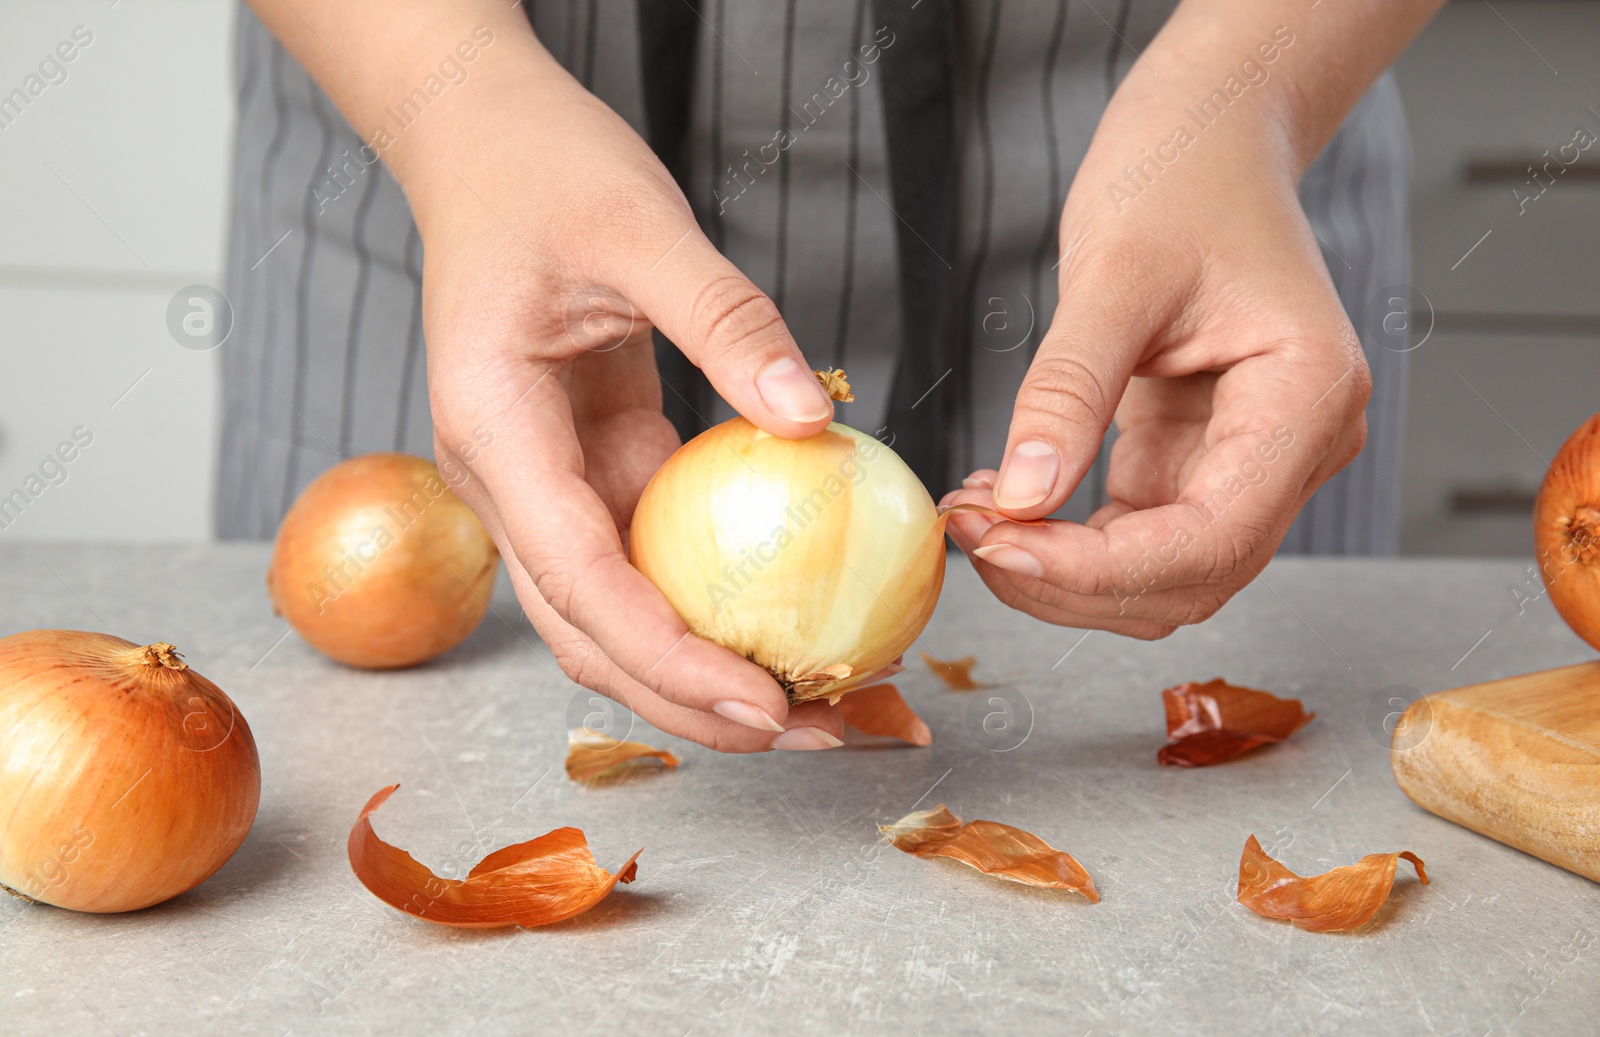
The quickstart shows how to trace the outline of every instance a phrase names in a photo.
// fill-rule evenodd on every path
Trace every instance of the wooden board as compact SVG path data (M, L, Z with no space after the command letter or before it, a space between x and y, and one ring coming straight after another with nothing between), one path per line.
M1600 881L1600 662L1590 662L1437 693L1412 703L1395 728L1392 764L1398 784L1412 800L1433 813L1595 881Z

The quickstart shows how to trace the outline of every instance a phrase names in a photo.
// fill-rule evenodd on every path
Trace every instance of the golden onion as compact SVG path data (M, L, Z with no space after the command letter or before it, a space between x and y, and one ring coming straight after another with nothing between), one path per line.
M330 468L307 486L286 515L278 531L266 582L274 607L302 637L321 652L348 665L374 670L418 665L459 645L477 627L488 607L500 555L475 513L450 490L431 461L403 453L381 453L356 457Z
M0 885L34 900L86 912L120 912L151 906L195 887L222 866L242 843L256 815L260 790L259 760L250 728L225 692L187 666L171 643L139 645L109 635L77 631L37 630L0 638Z
M944 576L943 520L921 482L888 446L838 422L806 440L775 438L740 417L708 430L679 449L655 474L640 499L630 527L630 561L660 589L694 634L722 645L771 671L793 703L825 697L833 701L897 659L919 637L937 602Z

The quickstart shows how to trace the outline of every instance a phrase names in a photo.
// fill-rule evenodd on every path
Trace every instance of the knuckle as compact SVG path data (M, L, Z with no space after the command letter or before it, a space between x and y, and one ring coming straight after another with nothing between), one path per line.
M1344 437L1345 442L1338 458L1340 469L1350 463L1360 454L1366 443L1368 436L1368 425L1364 410L1357 412Z
M1352 359L1352 372L1350 378L1353 390L1352 410L1362 411L1370 399L1374 383L1370 368L1361 350L1357 346Z
M1224 536L1215 541L1205 572L1205 582L1209 584L1219 584L1227 581L1247 565L1267 543L1271 535L1271 530L1247 518L1240 518L1230 525Z
M768 746L752 746L746 734L729 730L719 723L711 727L696 739L701 745L716 752L731 754L745 754L763 750Z
M600 669L596 664L596 658L592 646L580 639L565 639L548 645L561 670L575 683L596 690L601 690Z
M536 588L541 596L554 612L564 618L569 618L576 595L578 583L578 575L571 568L561 565L543 567L533 575Z
M1102 433L1104 423L1102 416L1110 413L1111 395L1097 373L1077 357L1061 354L1042 354L1035 359L1018 400L1018 407L1044 414L1055 420L1065 420Z
M1175 619L1176 626L1194 625L1209 619L1219 611L1226 599L1208 594L1199 594L1190 598L1181 605L1177 611Z
M741 277L730 274L718 277L701 289L692 304L691 317L693 324L702 331L701 347L715 353L730 353L743 341L783 325L783 319L775 304L753 284Z

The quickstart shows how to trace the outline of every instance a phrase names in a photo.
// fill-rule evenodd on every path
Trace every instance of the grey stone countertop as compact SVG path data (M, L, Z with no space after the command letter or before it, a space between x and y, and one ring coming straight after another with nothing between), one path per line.
M1087 1034L1592 1034L1600 1024L1600 891L1595 884L1424 813L1396 788L1382 727L1390 700L1591 658L1543 598L1521 562L1280 559L1213 619L1155 644L1044 625L994 601L959 555L923 644L945 658L974 654L988 691L956 694L916 664L895 682L936 735L929 749L853 745L827 752L722 756L634 724L633 735L680 754L681 770L598 790L569 784L562 770L569 719L591 712L590 696L565 679L519 612L501 573L494 612L462 648L418 670L380 674L351 671L319 657L272 615L263 588L265 545L135 548L60 546L0 547L0 635L38 627L91 628L143 642L169 640L234 698L256 733L265 781L259 815L239 853L208 883L159 907L125 915L91 916L0 898L0 1034L441 1034L710 1035L772 1032L913 1035L983 1032ZM463 931L427 924L380 903L354 880L343 846L365 799L396 780L404 786L374 820L379 833L442 873L461 874L489 850L568 824L581 827L609 869L643 846L638 878L582 917L549 928ZM1379 918L1355 933L1317 934L1254 915L1233 900L1240 850L1252 832L1291 869L1310 875L1375 852L1413 850L1426 860L1433 885L1420 887L1406 867ZM1290 740L1215 769L1158 768L1163 687L1217 676L1304 700L1318 718ZM952 862L912 858L880 842L876 825L942 801L963 819L990 818L1026 828L1080 859L1103 901L1000 882Z

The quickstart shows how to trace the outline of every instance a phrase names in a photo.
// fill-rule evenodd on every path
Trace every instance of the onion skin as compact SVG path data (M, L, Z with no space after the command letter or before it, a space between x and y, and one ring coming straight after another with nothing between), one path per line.
M1553 604L1566 623L1590 645L1600 649L1600 414L1595 415L1576 430L1555 455L1533 507L1535 552L1542 578Z
M916 641L936 606L944 575L944 522L921 483L887 446L838 422L804 441L776 438L737 417L685 443L652 478L635 510L629 534L630 560L661 590L694 634L720 644L769 670L794 702L839 697L896 660Z
M475 514L445 485L433 463L411 455L387 452L358 457L329 469L302 492L279 528L266 582L274 607L307 642L335 660L360 668L389 669L417 665L456 647L472 633L487 611L499 558L496 547Z
M0 884L35 900L82 912L126 912L157 904L201 884L232 856L253 824L261 793L259 760L251 729L228 696L182 662L170 645L140 646L106 634L38 629L0 640Z

